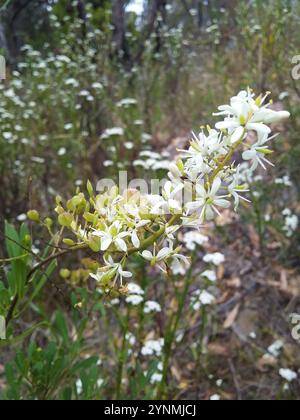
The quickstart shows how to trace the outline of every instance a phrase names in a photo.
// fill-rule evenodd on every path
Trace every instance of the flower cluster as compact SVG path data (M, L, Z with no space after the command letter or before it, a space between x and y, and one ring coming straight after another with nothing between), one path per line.
M180 159L171 163L168 175L169 179L160 195L143 194L135 189L129 189L123 192L114 187L102 194L95 195L92 186L88 183L89 200L80 191L63 207L62 200L58 197L56 210L60 224L73 233L73 239L64 239L64 243L74 248L88 248L103 255L103 262L96 273L91 274L101 288L110 289L118 285L119 290L124 290L123 279L131 278L132 274L125 268L129 257L135 254L167 273L173 267L178 272L186 270L189 263L188 258L180 254L180 248L175 246L176 232L181 228L191 227L197 229L206 222L213 219L220 214L221 209L229 208L232 203L236 210L241 200L246 200L244 195L248 190L248 184L241 185L240 166L235 164L236 155L239 151L243 160L252 162L249 172L254 171L259 165L265 168L270 152L269 143L273 138L268 124L290 117L286 111L277 112L270 109L271 102L265 103L268 95L256 97L252 91L248 90L240 93L231 99L230 104L221 106L217 115L225 116L224 120L217 123L215 129L202 130L199 135L193 134L188 150L180 150ZM256 133L256 141L251 143L254 135L248 136L249 132ZM219 261L220 255L215 255L210 261ZM195 242L203 241L203 237L195 238Z

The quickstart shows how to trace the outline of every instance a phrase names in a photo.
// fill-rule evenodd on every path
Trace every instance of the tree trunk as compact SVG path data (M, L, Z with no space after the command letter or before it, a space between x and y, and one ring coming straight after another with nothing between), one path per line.
M120 55L121 54L126 61L129 55L128 53L125 33L126 33L125 9L126 4L126 0L113 0L112 5L112 21L114 29L113 39L115 47L115 51Z
M162 14L163 19L166 19L166 10L167 0L149 0L148 7L148 17L146 26L140 42L140 44L135 58L136 62L141 60L144 52L146 42L154 31L155 30L155 26L159 12ZM158 40L158 45L160 45L160 40ZM159 34L156 35L159 37Z

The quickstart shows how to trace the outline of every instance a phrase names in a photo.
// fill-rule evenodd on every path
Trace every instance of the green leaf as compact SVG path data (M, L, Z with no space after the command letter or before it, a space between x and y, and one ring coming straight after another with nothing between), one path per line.
M25 332L18 336L11 339L5 340L0 340L0 348L2 347L14 345L22 341L33 333L36 329L47 325L47 323L45 322L41 322L34 325L25 331Z
M56 326L64 342L65 343L69 343L69 336L67 324L64 316L62 312L60 311L59 310L56 314Z

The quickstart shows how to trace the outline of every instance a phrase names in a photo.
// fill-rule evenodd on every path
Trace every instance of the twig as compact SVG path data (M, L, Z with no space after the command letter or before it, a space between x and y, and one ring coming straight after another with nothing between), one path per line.
M237 376L237 373L234 365L232 359L228 359L228 363L233 379L233 380L237 395L237 399L240 401L242 401L243 400L241 390Z

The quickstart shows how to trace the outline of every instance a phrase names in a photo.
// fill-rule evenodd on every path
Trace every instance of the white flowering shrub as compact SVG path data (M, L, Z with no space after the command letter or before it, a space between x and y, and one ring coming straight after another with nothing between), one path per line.
M86 249L91 249L94 253L103 255L103 262L91 276L104 291L115 289L126 293L126 281L134 276L127 268L128 261L132 255L137 254L153 266L157 265L166 274L171 267L179 272L189 266L189 256L180 254L180 248L176 246L176 233L183 228L197 228L219 215L221 210L233 206L236 211L241 200L248 201L245 195L251 186L246 184L241 184L240 170L241 166L235 163L239 152L241 159L252 162L248 170L251 175L259 165L266 169L266 165L273 165L268 159L271 153L270 142L276 137L271 134L270 124L289 118L289 113L285 111L276 112L270 108L271 102L267 102L268 95L256 97L252 90L241 92L230 100L230 104L221 106L215 115L225 117L222 121L216 123L216 129L207 128L198 135L194 134L187 150L180 150L181 158L169 165L169 179L164 186L161 195L142 194L138 191L130 189L121 192L115 187L103 194L95 195L92 184L88 183L88 198L80 191L64 205L60 196L56 201L56 211L58 215L58 222L63 228L59 240L69 247L69 252ZM249 142L248 132L255 132L256 138L254 143ZM29 211L29 218L35 220L39 218L35 211ZM52 234L51 222L48 218L45 223ZM216 262L220 259L216 253L209 262ZM196 236L195 241L202 240Z

